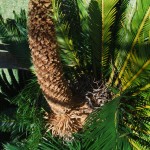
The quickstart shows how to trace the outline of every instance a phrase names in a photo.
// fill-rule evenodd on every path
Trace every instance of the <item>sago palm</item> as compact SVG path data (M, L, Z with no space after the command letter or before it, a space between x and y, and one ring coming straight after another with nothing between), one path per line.
M116 142L111 148L123 146L128 140L133 146L137 147L136 140L147 146L148 143L149 125L147 121L148 117L149 89L150 54L149 50L149 20L150 10L149 6L150 2L147 0L145 1L137 0L135 4L134 1L116 0L107 1L103 0L79 1L69 0L71 1L63 1L40 0L36 1L30 0L29 11L29 41L32 52L32 57L39 83L48 102L52 110L49 121L53 135L68 136L79 129L82 121L77 119L80 115L82 119L85 114L81 111L82 107L78 105L79 101L85 102L76 95L76 99L72 95L67 82L64 78L62 67L60 61L60 55L65 68L72 68L73 72L78 72L76 76L72 74L72 81L75 81L82 76L90 76L98 82L97 87L93 87L93 90L87 89L86 97L91 108L87 104L89 111L87 114L107 101L112 100L109 104L105 106L101 111L94 111L91 119L89 119L87 127L85 131L85 147L91 149L96 149L100 148L107 149L108 145L104 140L109 139ZM140 117L145 121L143 123L137 124ZM126 147L131 148L129 142ZM130 122L129 117L131 117L133 122ZM138 95L140 100L136 101ZM122 139L126 140L123 143ZM139 130L138 125L141 127Z
M49 133L40 145L40 149L71 149L88 150L133 149L144 150L149 148L149 142L150 126L149 122L150 78L149 76L150 72L150 41L149 37L150 27L150 0L110 0L109 2L105 0L70 0L66 1L56 0L30 0L29 5L29 19L28 23L29 35L29 42L32 53L33 62L38 81L52 112L48 111L46 130L51 130L53 136L68 138L75 132L82 128L88 115L90 115L80 135L75 135L74 140L70 143L52 138ZM34 137L34 132L37 133L35 129L31 128ZM61 145L65 143L63 148Z

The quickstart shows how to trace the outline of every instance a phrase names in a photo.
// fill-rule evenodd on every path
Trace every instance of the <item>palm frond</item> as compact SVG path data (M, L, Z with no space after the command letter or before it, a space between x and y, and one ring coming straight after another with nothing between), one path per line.
M139 148L142 147L142 149L148 149L149 147L149 141L150 143L149 136L149 129L150 127L149 122L150 116L148 115L149 113L149 100L148 100L150 96L148 93L149 93L149 90L147 90L142 93L146 96L142 96L142 94L139 95L134 97L134 96L128 99L130 100L125 100L126 104L124 103L122 106L123 109L127 111L125 112L124 110L124 115L126 116L124 122L125 128L129 128L131 133L130 132L129 139L129 140L132 146L136 148L137 146L135 145L140 145ZM142 120L142 122L139 122L139 120ZM130 102L132 99L132 103ZM138 101L137 99L138 97Z
M86 58L83 56L85 56L84 53L86 51L83 51L85 46L84 41L83 35L82 32L81 18L80 17L81 12L80 12L77 0L68 0L70 1L65 1L63 2L59 1L61 2L60 9L62 13L64 16L64 20L69 26L69 35L68 35L72 40L72 42L74 46L74 51L75 51L77 56L79 60L80 66L82 66L83 67L85 62L84 62ZM80 40L77 39L81 38L80 39ZM82 1L81 2L82 4Z
M15 126L15 119L13 118L14 116L10 116L10 113L8 117L8 113L7 115L4 115L0 113L0 131L3 132L11 132L12 131L14 126ZM11 115L13 114L14 115L14 113L11 109L11 113L10 111Z
M44 101L42 97L41 92L38 85L36 80L34 79L33 81L24 88L16 98L11 101L13 103L12 104L16 105L16 108L14 112L14 116L13 117L9 114L7 112L7 115L3 115L0 117L3 117L1 124L2 126L0 129L3 131L7 132L11 132L11 144L9 145L13 145L12 144L17 147L20 147L20 143L22 146L22 148L27 149L37 149L40 139L41 141L42 135L42 131L44 131L44 127L43 114L44 110L42 110L43 103ZM31 88L34 91L32 92L31 93Z
M57 0L53 7L55 8L54 15L56 26L56 30L58 43L60 48L60 52L61 58L64 63L65 66L68 66L73 68L81 74L81 72L87 73L91 72L86 68L90 68L91 62L91 54L89 38L88 16L88 8L87 3L83 1L70 0L68 1L62 2Z
M26 136L25 137L27 140L23 143L25 143L25 147L28 148L36 149L36 148L38 145L40 138L41 140L42 133L41 133L44 127L43 120L43 113L44 109L42 112L42 101L44 101L41 94L41 90L40 90L38 85L36 79L33 79L22 91L13 101L13 103L17 105L18 107L16 115L16 125L12 133L12 137L16 140L21 142L22 136ZM31 88L34 91L32 92L31 93ZM32 134L33 133L35 134Z
M119 69L119 73L118 77L115 82L115 85L117 85L125 70L128 65L128 61L129 61L132 54L135 51L137 43L144 43L145 39L139 37L144 34L145 36L149 30L148 28L144 28L147 24L147 20L149 23L149 18L150 10L149 5L150 5L149 1L144 2L140 0L138 0L137 3L137 10L133 16L131 23L131 32L127 31L128 30L124 27L122 34L122 37L126 32L126 37L123 39L125 40L120 43L124 43L123 42L127 45L124 46L124 52L122 52L122 50L119 51L121 51L120 53L118 56L118 60L117 58L115 64L117 66L119 61L120 64ZM120 61L119 57L123 58L122 59L122 61ZM124 55L120 54L123 53L125 54ZM138 40L141 39L141 41ZM141 52L142 54L142 49Z
M8 143L3 145L4 149L5 150L21 150L23 148L20 148L12 144L12 145Z
M2 49L10 52L17 60L20 64L21 64L22 68L29 68L31 65L30 56L30 52L27 39L27 24L26 26L27 21L26 14L24 10L21 10L20 14L19 15L14 12L14 19L8 19L4 20L1 14L0 19L0 39L2 42L1 46L0 44L0 49Z
M96 71L100 74L97 76L102 76L102 71L103 73L103 77L106 76L104 77L108 76L108 72L109 72L111 68L110 67L111 61L110 56L115 52L111 51L110 45L111 46L113 42L113 37L115 32L114 31L112 28L114 28L114 23L118 21L117 19L121 18L123 10L123 6L125 6L125 2L120 1L116 0L114 0L109 3L108 3L104 0L97 0L99 1L94 0L96 1L91 1L89 8L90 20L90 24L91 24L90 28L91 32L91 39L93 44L92 53L94 54L93 63L100 64L95 68L99 68L102 70ZM122 2L122 5L120 6L118 6L120 2ZM98 58L96 60L96 57L100 57ZM120 15L119 18L118 15ZM100 16L95 16L98 15ZM93 27L92 25L93 23Z
M76 55L76 52L74 50L74 46L72 42L72 40L73 39L69 38L69 26L66 21L65 21L63 17L65 16L59 11L61 10L59 10L61 3L60 5L57 1L57 3L54 2L53 4L54 12L54 17L56 24L56 26L57 40L61 50L60 49L60 53L62 60L66 66L77 66L79 65L79 61Z
M39 143L39 148L37 149L42 150L50 150L48 149L57 150L81 150L83 149L82 146L81 142L77 139L75 139L72 141L63 141L63 140L56 137L54 137L50 134L52 133L47 133L43 138L40 144Z
M20 14L18 16L15 12L14 10L13 14L14 12L14 19L9 19L9 18L5 20L5 18L4 20L1 14L0 18L1 23L0 28L0 35L2 39L3 40L8 41L12 41L21 42L23 40L27 39L27 35L26 24L27 20L25 10L21 10Z
M4 98L5 96L5 99L9 101L9 99L15 96L19 93L21 89L23 89L27 81L31 76L31 75L28 71L22 70L12 69L14 70L10 69L0 69L0 90L1 96L2 94Z
M92 66L95 78L100 78L101 75L102 77L101 67L102 69L101 60L101 47L100 49L101 45L101 37L102 21L100 7L99 9L98 2L96 1L91 1L90 5L89 6L89 15L90 19L89 24L90 32L91 48L91 52Z
M80 59L82 59L83 67L88 68L92 67L91 66L91 49L90 36L89 32L90 34L89 21L89 13L88 15L89 10L87 9L89 9L89 5L90 1L81 0L83 1L77 0L77 3L79 11L80 23L81 27L81 31L80 35L81 33L82 42L80 44L80 49L82 50L80 50L83 56L81 57L84 57ZM91 70L89 68L89 74Z
M131 147L128 141L127 136L129 134L123 136L123 135L118 132L119 126L119 117L120 113L119 112L120 98L116 98L116 99L105 105L102 109L103 110L98 110L90 116L90 117L87 122L87 125L85 129L84 137L83 141L85 149L89 150L104 149L110 150L111 149L119 149L121 146L122 148L123 149L128 148L126 149L131 149ZM114 144L109 144L112 143Z
M113 100L107 104L100 110L98 110L91 115L87 121L87 125L85 128L85 132L83 135L83 140L84 148L87 149L93 150L98 149L109 149L107 150L114 149L132 149L137 147L136 145L140 145L139 147L142 147L142 149L148 149L149 145L149 124L150 126L149 121L150 118L149 113L149 89L143 92L144 96L142 96L142 94L134 96L130 96L137 90L135 88L131 88L127 90L119 97L117 97ZM142 118L142 122L138 121ZM112 143L114 144L109 144ZM136 140L136 144L135 143Z
M0 126L1 124L0 130L4 132L8 132L12 134L11 135L12 143L16 145L17 147L16 143L20 142L24 143L26 149L28 147L33 147L33 149L38 146L39 140L40 138L41 140L41 132L43 125L41 125L42 121L42 111L41 109L42 98L40 90L36 80L33 80L28 86L24 86L30 83L26 81L32 77L28 72L28 76L27 73L26 74L24 70L23 71L13 70L8 70L6 69L1 71L0 82L1 82L0 87L1 88L0 95L0 99L2 104L6 103L7 101L7 107L2 105L3 106L0 113ZM33 91L33 93L31 93L31 88ZM36 114L38 117L35 118ZM39 98L40 100L41 102L39 102ZM34 131L34 134L30 134L33 133ZM18 95L17 97L15 96ZM28 140L25 139L27 138Z
M128 7L127 7L129 4L129 0L120 0L116 5L117 12L116 13L116 17L111 29L112 33L113 40L112 40L109 49L110 47L111 52L109 58L111 60L111 64L110 68L111 68L110 72L108 76L109 76L108 85L112 83L113 81L114 76L117 76L118 74L118 72L115 65L115 61L117 56L119 52L118 49L119 47L118 42L119 36L119 32L118 32L122 27L122 21L125 20L125 12L127 8L128 10Z

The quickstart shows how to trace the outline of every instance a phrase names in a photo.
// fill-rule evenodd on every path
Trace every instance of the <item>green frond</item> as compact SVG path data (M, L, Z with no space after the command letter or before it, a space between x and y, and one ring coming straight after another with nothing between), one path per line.
M101 61L102 65L103 69L102 68L103 72L108 71L108 64L109 66L110 64L110 58L109 60L110 51L109 47L111 40L112 42L113 37L111 37L111 28L115 21L116 14L117 12L116 7L115 7L118 2L118 0L113 0L109 2L111 3L109 3L104 0L102 0L99 5L101 6L102 20L102 41L101 45L102 57L102 63ZM107 68L104 67L106 67L107 65Z
M55 137L54 137L49 133L47 133L43 138L40 144L39 143L39 147L38 150L50 150L48 149L57 150L82 150L82 146L81 142L77 139L73 139L72 141L63 141L62 139Z
M88 26L89 21L88 23L89 16L88 12L89 4L87 1L83 0L81 1L77 0L77 2L79 9L79 13L81 25L83 33L84 34L89 34L89 24Z
M6 41L10 41L21 42L23 40L27 39L27 35L26 24L27 20L25 11L23 10L21 10L19 15L16 14L14 10L13 14L14 12L14 19L9 19L9 18L5 20L5 18L4 20L1 14L0 19L0 23L1 21L0 28L0 36L2 39L2 40Z
M42 106L45 105L44 102L42 95L36 80L34 78L20 93L12 102L13 104L17 105L18 108L17 109L15 121L15 126L12 133L13 143L20 142L24 142L25 146L25 148L30 149L32 148L33 150L37 148L40 140L42 137L42 130L44 130L43 114L44 110L42 110Z
M89 11L89 5L90 1L81 0L77 0L78 7L79 11L80 20L81 28L82 29L80 35L81 33L82 41L80 47L82 55L83 55L81 59L84 59L82 60L83 64L83 67L89 68L91 65L91 49L90 34L89 21L89 17L90 17L88 13Z
M0 87L1 88L0 95L0 100L3 105L5 100L8 103L6 109L4 106L1 111L0 122L0 126L1 124L0 130L4 132L10 132L11 134L12 143L16 145L17 142L22 142L25 144L25 148L29 147L35 149L38 145L39 141L42 137L41 130L43 130L44 126L43 124L42 126L43 116L42 106L40 105L46 105L41 103L44 102L42 95L36 80L30 81L30 85L26 86L29 81L27 82L32 76L25 73L25 71L17 70L3 70L1 71L0 82L1 82Z
M74 46L71 38L69 38L69 28L70 28L66 21L64 20L64 16L60 10L59 11L61 4L53 2L54 13L54 17L56 24L56 26L57 40L60 47L60 53L62 60L65 64L67 66L73 66L71 67L77 66L79 65L79 61L76 55L76 52L74 50Z
M138 44L137 44L135 48L136 48L136 51L132 52L132 53L129 60L128 61L128 65L125 70L123 76L122 74L121 82L122 86L122 90L124 90L128 88L130 86L138 85L142 85L144 83L149 83L150 81L148 76L146 75L149 74L150 68L150 64L149 57L150 59L150 54L148 48L149 50L149 44L147 43L140 44L142 43Z
M80 74L84 72L85 73L89 73L92 71L88 69L86 69L91 67L91 53L90 44L89 31L89 27L88 20L89 22L88 10L88 6L87 2L83 1L70 0L65 2L57 1L54 5L54 15L56 26L57 38L60 49L60 53L62 61L64 62L64 66L68 66L67 69L72 67L73 68L79 72Z
M86 52L88 50L86 46L87 43L86 40L87 37L85 36L88 36L83 33L83 30L82 25L83 21L81 15L82 13L83 15L83 11L86 11L86 8L84 8L84 5L83 6L81 10L81 5L79 7L78 3L79 4L77 0L67 0L69 1L65 1L61 2L60 0L60 11L63 15L63 21L66 22L69 27L69 33L68 37L72 39L72 44L73 42L74 47L73 47L79 61L80 66L80 70L82 70L82 67L85 67L87 63ZM80 4L83 4L85 4L81 1ZM86 42L86 44L85 43Z
M91 3L89 5L89 24L90 32L91 48L92 48L91 51L91 57L93 72L95 77L98 78L100 77L102 72L101 71L101 52L100 48L101 44L101 19L102 21L101 17L100 13L101 14L98 4L98 2L96 1L91 1Z
M113 41L112 39L109 49L110 47L110 53L111 65L110 69L111 67L111 72L109 78L107 82L107 85L113 84L112 83L115 75L116 77L118 74L116 67L117 66L119 65L116 65L115 67L115 61L119 52L118 50L119 48L118 42L119 38L119 31L121 30L122 26L122 20L123 22L126 18L125 17L125 10L129 8L127 7L129 4L129 0L121 0L117 3L116 7L117 9L115 22L114 22L111 31L112 29L112 33Z
M105 149L109 150L114 149L119 150L120 148L125 150L128 149L133 149L137 147L139 148L141 147L144 149L148 149L149 145L149 130L150 126L149 121L150 118L149 113L149 107L150 109L149 100L150 96L149 94L149 90L145 90L142 96L142 94L134 96L131 95L137 90L134 88L130 88L123 93L122 93L120 97L117 97L113 100L107 104L103 106L100 110L97 110L92 114L91 115L87 121L87 125L85 127L85 131L83 135L83 140L84 148L88 150ZM136 141L137 144L136 144L132 141ZM142 122L138 121L142 119ZM112 143L114 144L109 144ZM136 146L139 145L141 146Z
M0 44L0 49L2 49L8 51L15 57L22 68L28 68L31 66L30 53L28 42L27 33L27 19L26 14L24 10L21 10L19 15L14 12L14 19L3 19L2 14L0 17L0 42L1 40L2 44Z
M23 70L11 69L0 69L0 90L1 96L2 94L4 98L9 101L12 97L17 95L20 91L22 89L23 89L28 79L30 78L31 74L27 71Z
M150 84L148 83L149 84L146 83L145 85L132 95L135 96L141 93L143 93L143 91L150 89Z
M108 149L118 149L120 148L125 150L127 147L127 149L131 149L131 147L128 140L128 132L122 133L118 131L120 127L119 122L120 122L119 117L120 113L119 112L120 98L117 98L107 104L100 110L95 111L90 117L87 122L87 125L85 129L84 138L83 140L84 148L88 150Z
M9 117L7 113L7 115L3 115L5 114L0 113L0 131L3 132L11 132L12 131L14 126L15 126L15 119L13 118L14 116L13 117L14 114L12 110L11 111L11 112L9 112ZM11 113L12 116L10 118L10 113Z
M125 1L113 0L108 3L107 1L103 0L93 0L89 5L89 15L90 19L89 21L91 45L92 45L92 52L91 50L92 55L92 59L93 69L95 73L93 73L100 77L99 78L103 76L104 78L108 78L112 68L111 67L113 66L111 66L114 60L116 54L115 49L118 43L116 42L118 37L118 32L121 27L121 21L123 18L123 13L127 5L128 1Z
M149 67L147 66L150 66L150 61L149 60L145 62L145 63L139 70L127 83L122 89L123 91L127 89L132 83L134 80L138 78L138 77L143 71L144 70ZM145 76L145 71L144 74ZM146 76L147 76L147 75L146 74ZM141 80L140 79L140 81L141 81Z
M63 143L61 140L62 139L59 139L52 137L53 136L49 133L47 133L47 136L43 138L42 142L39 144L39 150L49 150L47 149L60 150L58 149L62 150L66 149L67 150L67 148Z
M3 144L4 150L22 150L22 148L20 148L12 144L6 143L8 144L4 144L4 146Z
M140 36L143 32L144 34L150 31L143 30L147 21L148 20L149 20L150 11L150 7L149 6L150 2L148 1L142 2L144 1L138 0L137 3L137 10L133 16L131 23L132 28L131 32L126 32L124 31L122 35L122 36L126 33L126 38L125 36L124 42L127 42L126 45L129 45L125 47L126 52L125 53L124 58L122 62L124 63L119 65L122 65L119 70L120 73L119 73L118 77L115 82L115 85L117 85L119 81L119 80L122 76L128 64L129 58L130 60L131 55L136 48L135 46L139 41ZM118 62L118 59L116 59L116 61L115 65L117 66ZM125 30L127 31L127 29L123 29ZM149 30L148 27L147 29ZM120 55L119 56L120 58Z
M135 145L142 145L138 148L142 147L142 149L148 149L150 140L149 139L149 130L150 126L149 122L150 116L148 115L149 113L149 105L150 107L149 99L150 95L149 94L149 90L147 90L142 93L145 95L140 94L136 96L130 96L129 100L125 100L125 102L122 106L122 110L123 109L127 112L124 112L125 117L126 115L124 122L125 127L130 129L130 134L128 138L133 147L138 147ZM137 144L136 144L133 142L130 141L136 141ZM139 122L139 120L142 120L142 122Z

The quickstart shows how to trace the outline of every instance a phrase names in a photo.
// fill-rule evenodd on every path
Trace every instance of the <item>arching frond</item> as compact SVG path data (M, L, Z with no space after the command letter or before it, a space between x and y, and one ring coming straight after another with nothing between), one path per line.
M4 98L9 101L9 99L15 96L19 93L21 89L23 89L26 83L28 78L29 78L30 74L28 71L22 70L12 69L14 70L10 69L0 69L0 94L4 96L2 97L6 97Z
M65 141L65 142L61 139L54 137L49 133L47 133L43 138L40 144L39 143L39 148L37 149L42 150L46 150L50 149L57 150L82 150L82 146L79 140L69 141Z
M135 89L129 89L131 90L125 92L124 94L105 105L101 110L97 110L96 112L91 115L87 121L87 126L85 127L85 131L83 140L84 148L89 150L104 149L124 149L124 150L129 149L137 148L141 147L143 149L148 149L149 147L149 113L149 103L148 98L149 100L150 94L148 97L149 90L146 90L142 93L145 93L145 96L139 95L135 96L131 96ZM142 119L142 121L138 120ZM139 145L141 146L136 146Z
M110 150L113 149L117 149L121 148L125 150L125 148L130 149L131 149L131 146L127 138L128 134L123 135L123 133L119 133L118 131L120 126L119 125L119 117L120 113L119 112L120 98L117 98L111 102L103 107L102 110L98 110L93 114L92 114L87 123L87 128L86 128L84 136L85 136L83 141L85 146L85 149L89 150L104 149ZM109 144L112 143L114 144Z
M144 43L145 39L149 38L147 37L145 37L149 31L149 29L150 28L144 27L148 25L150 12L150 6L149 8L150 2L148 1L144 1L138 0L137 3L137 8L135 8L139 11L136 11L132 18L131 25L131 31L128 31L127 27L126 29L126 23L124 24L125 26L123 29L125 31L120 31L122 32L121 35L122 37L125 35L124 39L120 37L122 45L124 43L126 44L120 48L123 50L120 49L120 54L119 52L118 57L116 60L115 64L119 69L119 74L117 80L115 81L115 85L117 85L127 67L128 67L128 63L132 54L136 49L136 45L139 43ZM144 35L145 38L142 38L140 37ZM119 67L117 66L118 64L119 61ZM142 53L143 51L141 50L140 52ZM121 58L122 60L118 59ZM139 41L140 40L142 41Z
M7 112L5 115L4 110L0 115L1 120L0 122L1 126L0 129L1 131L10 132L11 134L11 142L13 146L19 147L20 143L22 146L22 148L28 149L32 148L33 149L37 149L39 142L42 137L42 130L44 129L43 118L43 112L42 107L43 105L46 109L45 105L44 100L41 94L41 90L40 90L38 85L36 79L33 79L25 87L17 96L15 94L15 98L9 98L10 103L14 105L16 109L12 110L14 111L10 110L10 114Z
M65 19L64 13L63 15L60 8L61 8L61 3L59 2L53 2L54 14L54 19L56 23L56 30L58 43L60 47L60 53L62 60L65 64L65 65L70 66L77 66L79 65L79 61L77 57L76 50L75 52L74 47L73 42L71 37L69 37L69 30L70 26L69 25Z
M30 54L29 45L28 47L27 29L27 19L26 14L24 10L21 10L20 14L19 15L14 12L14 19L3 19L2 14L0 17L0 39L2 42L2 44L0 44L0 49L2 49L10 52L18 61L22 67L23 68L29 68L31 65Z

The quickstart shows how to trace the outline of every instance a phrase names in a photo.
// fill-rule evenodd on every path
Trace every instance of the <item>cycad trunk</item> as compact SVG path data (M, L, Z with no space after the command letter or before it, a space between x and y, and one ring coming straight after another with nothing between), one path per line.
M29 30L29 41L30 47L32 51L32 56L33 62L38 80L39 83L48 103L52 109L52 113L49 116L50 128L54 135L58 135L62 137L70 137L72 133L78 131L82 126L86 117L92 110L85 104L79 107L75 107L74 104L72 95L67 83L63 75L63 71L58 52L58 48L56 40L54 24L52 18L53 13L52 4L52 0L30 0L29 5L29 20L28 24ZM88 112L84 111L88 110Z
M33 63L36 70L36 74L38 78L39 83L48 101L52 101L60 103L64 103L68 104L71 101L72 97L71 92L68 87L67 83L64 78L62 68L57 50L57 45L55 37L55 33L54 26L53 22L50 16L52 15L52 3L50 3L50 0L31 0L29 6L29 18L30 16L29 25L29 36L30 48L32 49L32 53Z

